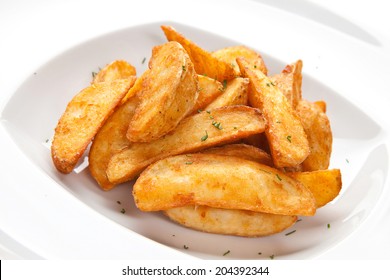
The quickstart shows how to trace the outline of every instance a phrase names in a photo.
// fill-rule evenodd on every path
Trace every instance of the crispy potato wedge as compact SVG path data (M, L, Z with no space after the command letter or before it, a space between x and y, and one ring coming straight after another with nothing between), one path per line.
M51 148L51 154L54 165L61 173L70 173L74 168L95 135L105 121L113 112L116 106L120 103L122 99L127 93L134 82L134 79L123 79L112 82L94 84L84 89L75 96L68 104L56 127Z
M107 177L106 171L109 161L113 155L129 147L131 143L126 136L129 121L132 117L139 102L139 97L135 95L119 107L107 120L98 132L93 140L89 153L89 169L91 174L103 190L111 190L115 185L110 182Z
M177 41L185 48L194 64L196 72L201 75L206 75L211 78L217 79L218 81L223 82L224 80L229 81L235 77L235 73L234 69L231 64L221 60L215 57L209 52L203 49L187 38L178 32L171 26L161 26L162 29L168 41Z
M276 85L286 97L289 102L294 109L302 98L302 93L301 89L302 85L302 68L303 64L301 60L299 60L294 63L287 65L280 74L275 75L270 78Z
M325 101L321 100L317 101L315 101L314 104L315 104L320 108L323 113L326 113L327 109L327 105Z
M263 132L265 128L265 124L261 114L258 109L238 105L227 107L219 108L210 112L204 111L186 118L178 125L174 131L157 140L147 143L134 143L128 148L114 155L110 161L107 170L107 176L112 183L117 184L133 179L150 164L156 161L166 157L187 152L196 152L213 146L231 143L253 134Z
M312 193L315 199L317 207L318 208L322 207L336 198L341 190L342 186L342 178L341 173L339 169L328 169L326 170L322 170L307 172L295 172L287 173L287 175L299 181L309 189Z
M248 105L248 93L249 79L245 78L237 77L227 83L226 88L223 93L207 106L206 105L205 110L212 110L221 107L235 105Z
M306 159L302 163L302 171L310 171L327 169L329 166L332 150L333 137L329 120L326 114L322 110L322 109L315 104L306 100L301 100L296 107L296 112L300 119L308 139L310 149L310 153Z
M224 89L223 84L216 80L203 75L198 75L199 89L199 93L198 98L192 110L192 113L196 113L199 110L203 109L213 101L224 92Z
M212 148L201 151L201 153L212 154L231 156L236 156L241 158L258 162L269 166L273 165L272 159L270 155L264 151L260 149L250 145L244 144L229 144L222 146Z
M136 76L136 68L127 62L123 60L116 60L107 65L96 74L93 79L93 83L106 82L110 82L114 81L118 79L126 79L131 77L132 76Z
M170 219L186 227L209 233L232 235L247 237L256 237L265 236L278 233L293 225L297 220L297 216L279 215L257 212L243 210L221 209L205 206L184 206L165 210L165 213Z
M212 52L212 55L218 59L224 61L229 64L233 66L236 76L240 76L241 72L236 61L237 57L242 57L249 61L253 68L256 68L263 72L266 76L268 71L264 61L261 55L255 51L246 46L240 45L238 46L232 46L220 49L216 51Z
M191 205L203 205L217 208L245 210L284 215L298 215L311 216L315 214L316 208L316 203L312 194L303 184L274 168L255 162L236 157L197 153L199 154L180 155L166 158L158 161L148 167L137 179L133 187L133 194L137 207L143 211L153 211L166 210L172 208Z
M139 94L140 102L132 119L131 119L127 133L127 138L133 142L149 142L157 139L174 129L177 125L192 109L198 97L198 79L191 61L184 48L178 42L168 42L164 44L153 48L152 57L149 63L151 71L147 71L142 75L143 83Z
M272 157L276 167L293 167L303 162L310 153L308 140L300 120L289 103L286 98L277 87L273 85L272 81L259 70L254 68L243 58L238 58L237 61L241 71L245 77L250 79L249 103L253 106L261 110L267 122L266 133Z

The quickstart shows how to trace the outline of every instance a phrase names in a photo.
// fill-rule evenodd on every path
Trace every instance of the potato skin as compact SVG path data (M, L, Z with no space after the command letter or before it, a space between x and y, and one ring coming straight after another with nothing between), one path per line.
M130 122L127 133L127 138L132 142L150 142L159 138L173 130L184 117L191 111L195 104L198 97L198 78L195 72L194 66L184 48L178 42L169 42L153 48L152 57L149 63L150 67L149 71L145 71L141 78L143 81L142 86L137 94L140 98L140 102L136 109L135 113Z
M186 118L177 126L175 130L161 138L152 142L144 143L134 143L129 147L118 153L112 156L107 168L107 175L110 182L114 184L122 183L133 179L140 173L150 164L156 161L169 156L190 152L197 152L210 147L235 142L250 135L264 132L265 127L265 123L259 110L247 106L239 105L219 108L211 111L204 111ZM219 128L215 127L219 123Z
M133 78L93 84L79 92L68 104L56 127L51 148L51 154L53 162L58 171L66 174L71 172L74 168L93 138L104 123L106 119L110 116L126 94L135 81L134 76Z
M323 170L329 167L332 150L333 138L330 122L327 116L320 107L316 104L303 99L297 104L296 111L300 119L308 139L310 149L310 153L306 159L301 164L302 171L308 171Z
M133 194L137 207L143 211L156 211L190 205L204 205L217 208L247 210L258 212L286 215L301 215L310 216L315 214L316 207L314 198L309 190L299 182L276 169L259 163L235 157L210 154L188 154L165 158L149 166L139 177L133 187Z
M240 236L245 237L260 237L278 233L292 226L297 220L297 216L279 215L257 212L241 210L215 208L206 206L191 206L193 205L168 209L163 212L173 221L186 227L205 232L211 233Z
M219 82L228 81L234 78L235 74L234 69L231 64L219 59L215 57L209 52L201 48L193 42L181 34L172 27L163 25L161 27L168 41L177 41L185 48L194 64L196 72L201 75L206 75L211 78L218 80Z
M243 75L250 79L249 101L250 105L261 110L267 122L266 133L271 153L275 166L280 168L285 167L295 167L304 161L310 152L308 140L299 118L287 99L279 89L274 85L272 81L259 70L251 68L249 63L244 58L238 58L237 61Z

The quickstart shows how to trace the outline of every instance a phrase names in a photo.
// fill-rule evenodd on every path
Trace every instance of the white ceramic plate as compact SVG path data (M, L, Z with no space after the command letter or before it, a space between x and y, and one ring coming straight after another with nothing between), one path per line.
M386 142L387 138L383 127L349 102L342 96L308 74L304 73L303 96L310 100L324 99L328 104L330 118L334 134L334 148L331 167L342 169L344 186L340 196L332 203L320 209L314 217L302 217L300 222L284 232L270 237L258 238L244 238L203 233L184 228L175 224L159 213L141 213L134 205L131 193L131 184L124 184L109 192L102 191L92 179L84 162L70 175L59 174L53 166L50 156L50 140L57 122L70 98L90 82L92 73L115 59L124 59L136 66L138 73L142 73L146 68L152 47L166 41L160 28L161 22L132 27L102 36L79 45L54 58L36 71L13 95L1 114L2 124L24 155L44 174L52 178L52 188L63 188L84 204L118 224L147 238L197 257L208 258L219 258L229 249L231 258L268 258L273 255L282 258L308 258L317 256L342 241L359 227L370 215L383 191L385 179L388 175L388 156ZM199 29L174 22L170 24L188 37L201 44L205 48L211 50L241 43ZM281 61L267 53L262 53L271 73L279 72L288 62ZM125 214L120 213L122 208L126 210ZM294 230L293 234L285 235ZM185 245L188 249L182 250Z

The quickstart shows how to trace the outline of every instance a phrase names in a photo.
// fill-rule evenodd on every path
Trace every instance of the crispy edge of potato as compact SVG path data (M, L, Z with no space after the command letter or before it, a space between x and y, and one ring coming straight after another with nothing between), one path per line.
M193 205L167 209L164 212L172 221L189 228L204 232L219 234L232 235L246 237L259 237L266 236L278 233L292 226L297 220L297 216L271 214L251 211L230 209L222 209L205 206L194 206Z
M221 107L235 105L248 105L248 95L249 79L245 78L237 77L227 82L226 88L223 93L219 96L212 102L205 107L205 110L210 110L215 109Z
M272 167L273 165L272 159L270 155L266 152L256 147L249 145L241 143L237 143L235 144L229 144L221 146L211 148L201 151L201 153L214 154L224 155L231 156L236 156L241 158L250 160L258 162Z
M276 85L286 97L289 102L294 109L302 98L302 89L301 91L302 83L302 70L303 64L302 60L298 60L291 64L285 66L281 73L275 75L270 78Z
M311 171L327 169L329 167L332 150L333 137L329 119L325 113L315 104L309 101L303 99L297 104L296 111L300 119L308 139L310 149L310 153L306 159L301 163L302 171Z
M299 181L309 189L312 193L316 201L317 208L322 207L330 202L336 198L339 194L341 190L342 186L342 177L340 169L328 169L326 170L321 170L306 172L293 172L285 173L289 176Z
M127 138L132 142L150 142L161 137L175 128L178 124L192 109L198 97L198 77L191 61L184 48L178 42L168 42L161 45L154 47L150 64L150 70L143 75L143 87L140 94L140 102L136 109L135 113L129 124L127 134Z
M127 139L126 134L128 127L128 123L134 113L139 101L138 96L135 95L119 107L107 120L98 132L94 138L89 152L89 169L92 176L103 190L111 190L115 185L110 182L107 177L106 171L109 161L114 154L119 152L131 145L131 142Z
M204 111L186 118L177 126L175 130L161 138L149 143L134 143L128 148L112 156L107 169L107 176L112 183L117 184L134 179L136 176L150 164L165 157L179 154L187 152L196 152L208 148L212 146L221 145L237 141L250 135L263 132L265 128L265 123L259 110L251 107L240 105L224 107L209 111Z
M136 69L135 67L124 60L116 60L108 64L95 75L94 75L92 83L107 82L111 82L115 80L122 79L126 79L130 77L131 76L136 76Z
M293 167L298 165L304 161L310 152L308 140L302 125L298 117L284 95L272 82L272 81L259 70L253 69L247 61L242 58L238 58L237 62L244 77L248 77L250 81L249 104L261 110L267 122L267 126L265 131L274 163L276 167Z
M169 157L158 161L152 164L139 176L133 187L133 194L136 205L141 211L156 211L190 205L204 205L217 208L247 210L258 212L286 215L294 215L313 216L316 211L316 202L311 192L303 184L280 171L266 165L236 157L211 154L187 154Z
M134 81L134 79L125 79L111 82L94 84L81 90L68 104L63 114L60 118L56 127L51 148L51 154L53 162L58 171L66 174L72 172L77 163L84 153L93 138L108 117L110 116L126 94Z
M225 90L221 82L219 82L219 81L203 75L198 75L199 89L199 93L198 98L192 110L191 114L198 112L198 110L202 110L203 109L209 104L214 101L217 97L221 95L224 91Z
M267 76L268 70L262 57L258 52L246 46L242 45L236 46L231 46L220 49L213 52L212 53L213 56L232 65L234 69L236 77L241 75L240 70L236 61L237 57L242 57L248 60L252 64L254 68L258 68Z
M177 41L185 48L194 64L195 69L198 74L205 75L209 77L214 78L222 83L225 80L229 81L235 77L234 69L231 64L225 62L216 58L209 52L200 47L192 41L184 36L176 30L171 26L162 25L161 28L165 35L168 41Z

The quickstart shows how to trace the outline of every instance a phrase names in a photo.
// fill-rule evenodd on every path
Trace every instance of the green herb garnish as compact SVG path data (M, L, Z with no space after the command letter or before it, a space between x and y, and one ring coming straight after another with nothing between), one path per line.
M289 142L291 143L291 135L289 135L286 137Z
M287 236L296 232L296 230L292 230L294 231L291 231L285 234Z
M205 130L205 135L201 137L201 140L202 142L207 140L208 136L207 130Z
M213 126L220 130L222 130L222 126L220 122L216 123L218 122L214 121L212 123Z

